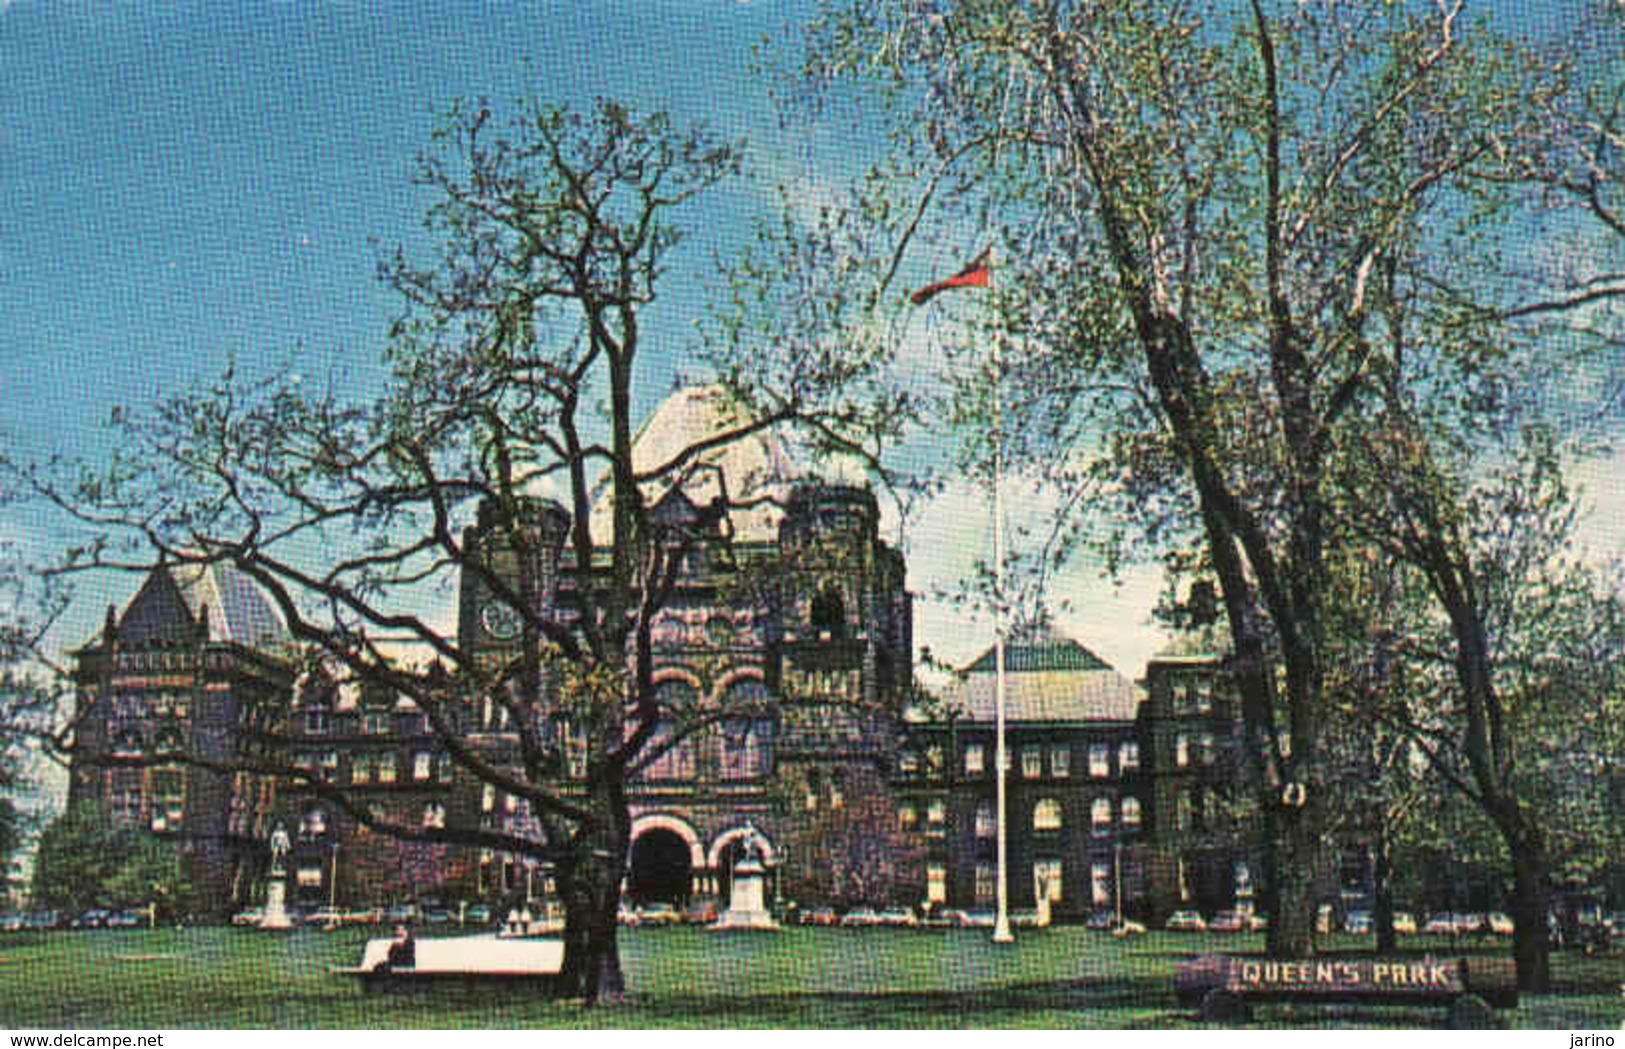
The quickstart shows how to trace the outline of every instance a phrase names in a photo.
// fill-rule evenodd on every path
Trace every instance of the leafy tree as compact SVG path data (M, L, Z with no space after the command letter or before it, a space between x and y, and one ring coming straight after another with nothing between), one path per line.
M268 773L331 803L354 821L412 844L484 847L551 863L566 914L565 981L590 1004L614 1002L624 991L614 921L630 842L627 783L670 748L728 718L751 714L655 685L653 624L692 558L728 566L728 511L774 497L715 474L718 452L779 425L808 426L827 444L866 421L839 394L872 366L858 355L787 363L764 349L721 341L708 352L721 424L656 462L632 447L643 383L665 384L661 359L644 355L644 312L664 289L691 203L737 174L738 146L605 101L586 114L536 102L501 127L485 105L452 107L417 175L434 197L425 224L440 246L422 263L403 247L385 257L380 273L405 305L390 334L388 387L370 402L285 374L247 379L234 374L168 402L149 420L130 416L115 460L68 478L42 467L24 471L25 480L98 535L58 571L150 567L153 552L171 564L228 562L267 590L311 659L303 688L331 688L346 680L415 702L461 773L524 801L534 826L444 823L390 810L375 794L328 781L273 745L287 711L262 711L261 736L236 756L154 752L139 759ZM506 611L515 640L466 648L423 617L425 595L457 581ZM429 651L432 665L414 670L394 658L383 634ZM662 494L687 485L710 494L685 508ZM508 727L492 743L485 712Z
M107 889L126 859L127 846L95 804L80 802L69 806L61 815L47 825L41 835L35 861L32 899L35 906L75 913L93 907L107 907L128 901L115 900Z
M1007 371L996 384L979 375L963 415L987 429L998 422L987 391L1012 388L1005 444L1028 461L1047 462L1073 494L1066 506L1115 504L1141 523L1154 547L1193 536L1202 544L1198 565L1218 579L1244 701L1251 774L1274 855L1265 857L1263 896L1275 905L1270 948L1289 955L1311 950L1316 872L1330 803L1326 760L1330 514L1338 449L1366 429L1354 407L1384 321L1376 275L1393 265L1423 281L1433 269L1477 252L1477 223L1495 218L1503 161L1536 133L1530 103L1559 89L1451 2L1433 5L1146 3L849 3L830 0L813 31L801 73L812 104L840 104L855 82L887 105L892 150L868 185L861 217L896 231L895 260L921 235L992 237L1007 262L981 341L1004 340Z
M1569 552L1576 510L1562 475L1558 445L1546 431L1517 431L1500 467L1483 469L1459 441L1448 451L1440 440L1426 441L1423 426L1390 395L1388 429L1365 447L1358 483L1371 499L1361 531L1428 595L1436 614L1399 615L1407 650L1395 664L1406 676L1407 704L1371 711L1421 750L1440 781L1474 804L1498 836L1513 869L1513 904L1520 986L1542 992L1550 981L1546 921L1555 854L1584 868L1587 854L1608 855L1616 836L1608 813L1611 772L1622 756L1619 735L1606 726L1624 688L1615 661L1604 655L1623 642L1618 591Z

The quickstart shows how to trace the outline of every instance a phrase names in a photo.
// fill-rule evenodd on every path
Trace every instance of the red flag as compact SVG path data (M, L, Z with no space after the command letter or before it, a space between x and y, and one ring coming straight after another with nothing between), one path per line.
M973 261L951 277L928 285L910 294L910 301L917 306L923 304L940 292L951 289L965 287L987 287L990 282L991 260L991 247L985 250Z

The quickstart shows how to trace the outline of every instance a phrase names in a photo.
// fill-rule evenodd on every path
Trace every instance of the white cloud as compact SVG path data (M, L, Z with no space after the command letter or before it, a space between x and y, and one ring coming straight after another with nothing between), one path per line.
M917 596L915 610L915 643L946 663L959 667L974 659L993 642L993 624L988 614L950 599L962 582L972 577L977 563L989 560L991 553L990 497L985 490L967 480L957 480L917 512L906 539L910 588ZM1119 583L1105 578L1097 561L1080 556L1049 580L1047 598L1061 630L1091 649L1129 678L1141 677L1149 656L1162 649L1170 639L1151 622L1151 613L1162 586L1162 569L1154 564L1129 568ZM1018 479L1007 482L1006 497L1013 506L1006 519L1012 525L1035 525L1052 506Z
M1580 488L1582 503L1586 508L1578 528L1580 546L1588 558L1600 562L1625 558L1625 447L1620 447L1608 456L1585 461L1570 468L1569 480Z

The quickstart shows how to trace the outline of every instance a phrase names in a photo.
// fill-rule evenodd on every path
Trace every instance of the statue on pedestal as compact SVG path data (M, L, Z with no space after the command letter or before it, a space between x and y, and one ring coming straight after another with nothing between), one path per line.
M764 863L765 843L752 824L747 822L740 846L741 856L734 868L728 908L711 928L717 930L775 931L780 927L766 908L764 891L765 871Z
M286 911L286 858L291 846L290 838L282 823L277 823L270 836L270 865L265 910L258 927L264 930L286 930L292 928L292 922Z

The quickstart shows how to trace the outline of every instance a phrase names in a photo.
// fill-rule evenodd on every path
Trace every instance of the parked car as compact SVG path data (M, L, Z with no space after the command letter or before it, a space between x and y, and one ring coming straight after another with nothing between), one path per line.
M232 915L230 922L233 926L244 927L257 927L263 919L264 913L263 908L250 908L238 912Z
M1515 931L1515 925L1511 917L1502 912L1490 912L1485 918L1488 931L1496 935L1511 936Z
M1183 910L1174 912L1165 923L1165 929L1172 931L1206 931L1208 925L1197 911Z
M22 931L26 926L26 918L20 914L8 914L0 915L0 932L15 932Z
M884 926L897 927L917 927L919 923L917 916L911 911L905 908L890 908L879 912L876 917L876 924Z
M1269 926L1269 921L1267 917L1256 913L1249 913L1246 918L1246 923L1248 931L1261 931L1266 930Z
M640 924L640 919L636 910L623 903L619 907L617 913L617 924L629 927L634 927Z
M673 926L681 923L682 916L675 906L668 902L656 902L642 905L637 912L639 926Z
M1397 911L1393 914L1392 923L1395 935L1415 935L1418 929L1414 915L1409 912Z
M1349 934L1360 936L1370 935L1374 927L1372 912L1361 910L1349 911L1344 920L1344 931Z
M488 905L478 904L466 908L463 913L464 923L470 925L489 925L493 919L493 911Z
M801 913L800 921L801 925L822 926L835 926L838 922L838 917L833 908L825 907L819 907L806 910Z
M95 908L82 913L70 921L70 929L97 929L105 926L109 912L105 909Z
M302 920L302 924L326 927L336 927L341 923L342 913L339 909L332 907L322 907L308 913Z
M1219 933L1232 933L1244 931L1247 927L1246 917L1238 911L1219 911L1207 925L1208 931Z
M1121 925L1115 926L1112 930L1112 935L1118 938L1145 935L1148 929L1142 924L1133 920L1125 919Z
M134 910L127 909L110 912L104 922L105 927L111 929L127 929L138 928L145 924L145 919L142 914Z
M425 909L422 918L423 922L430 925L442 925L451 923L453 919L452 913L445 908L435 907Z
M705 900L691 903L682 911L682 919L685 923L707 925L717 921L720 916L720 911L716 901ZM801 916L801 924L807 924L805 912ZM828 924L833 924L833 912L831 912L831 920Z
M1430 916L1421 929L1423 934L1456 936L1463 930L1462 917L1452 912L1443 912Z
M879 915L873 908L862 906L853 909L842 917L839 924L843 927L873 927L879 923Z
M961 927L969 928L993 928L996 923L996 914L993 910L978 909L962 911Z
M1011 926L1015 928L1040 928L1045 924L1040 919L1039 913L1036 909L1028 908L1024 909L1014 910L1009 913L1009 921Z
M421 920L421 913L417 905L407 904L400 904L389 907L384 913L383 919L385 923L392 925L414 924Z
M55 910L41 910L30 913L27 917L25 924L28 929L38 931L60 928L63 923L61 916Z
M1091 913L1085 921L1085 928L1092 931L1110 931L1116 923L1116 916L1112 911L1098 910Z

